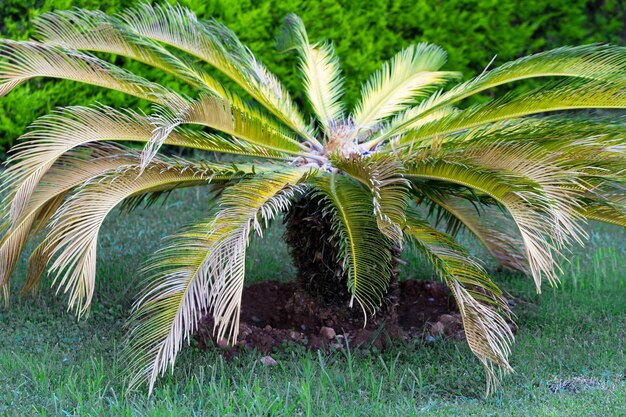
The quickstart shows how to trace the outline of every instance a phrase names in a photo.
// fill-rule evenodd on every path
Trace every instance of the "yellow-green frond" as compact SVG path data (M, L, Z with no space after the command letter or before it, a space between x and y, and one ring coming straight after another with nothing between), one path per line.
M624 86L626 82L626 48L606 45L588 45L575 47L564 47L528 56L506 63L495 69L483 73L478 76L458 85L446 92L441 92L432 96L421 104L422 111L418 112L414 118L425 117L430 113L447 106L451 105L480 92L505 84L525 79L541 77L569 77L585 79L599 84L606 83L615 83ZM405 130L414 119L409 119L386 133L387 138L392 137Z
M64 156L44 175L41 181L35 188L31 198L27 202L22 213L0 239L0 286L7 283L16 265L30 235L35 234L44 227L62 202L70 190L93 177L126 164L136 162L137 157L123 152L119 148L106 146L102 148L84 149Z
M181 79L195 86L209 91L222 97L226 97L226 93L222 85L199 66L173 54L164 47L154 41L140 37L125 28L119 18L107 15L105 12L79 9L49 12L38 17L34 23L38 38L44 44L83 51L92 51L125 56L160 69Z
M418 98L424 98L436 88L440 86L451 78L459 75L457 73L437 71L446 62L446 54L440 47L424 43L405 48L382 66L379 71L375 72L362 89L362 97L355 107L353 114L354 122L358 130L362 132L372 128L380 121L401 111Z
M567 110L594 109L598 108L613 109L626 109L626 84L622 85L588 80L573 80L556 82L522 94L509 94L484 104L476 105L464 110L455 112L427 123L408 133L400 140L399 145L415 142L419 143L436 137L440 139L454 133L476 128L487 124L505 120L511 120L534 114ZM427 118L433 115L428 113ZM414 120L419 121L420 117Z
M404 165L393 156L379 156L375 155L366 158L356 153L348 157L335 156L332 160L337 168L366 185L371 190L374 212L380 231L400 247L402 243L402 230L405 220L405 216L408 200L409 182L403 178Z
M120 111L104 106L94 107L71 107L60 110L39 119L33 124L31 131L22 136L23 142L14 148L15 152L8 160L8 169L0 175L1 182L0 189L8 191L5 201L10 200L11 212L11 219L15 220L23 209L39 180L59 157L70 150L90 143L108 141L150 142L154 135L155 126L153 118L138 114L130 110ZM208 151L276 159L285 158L285 154L268 148L244 142L231 138L224 138L211 134L181 128L173 131L164 139L163 143ZM255 125L251 124L249 128L241 127L240 131L259 132L259 137L266 133L255 129ZM236 124L230 119L230 126Z
M543 165L535 161L522 159L514 149L474 154L472 159L463 159L463 155L458 155L455 160L435 159L407 166L406 177L415 180L431 180L447 182L463 185L483 194L490 196L505 207L515 222L523 241L531 273L539 292L543 275L552 283L558 281L556 273L559 269L558 260L561 248L572 239L579 241L583 232L578 223L580 216L576 211L578 190L568 188L570 178L564 172L549 164Z
M53 248L52 256L57 256L50 268L60 289L69 293L69 307L76 309L79 316L83 315L89 307L94 289L97 240L100 227L109 212L126 198L141 194L194 185L205 184L214 179L229 178L239 172L238 168L225 166L201 166L172 164L156 161L141 172L137 165L131 165L103 177L90 181L84 185L70 198L64 203L52 221L48 237L48 246Z
M0 96L4 96L18 85L32 78L41 77L57 78L81 82L119 91L131 95L153 102L167 104L176 103L181 106L186 100L176 93L161 86L97 58L74 50L40 44L35 42L19 41L0 39L0 68Z
M326 197L330 204L328 209L333 215L333 229L340 244L340 252L345 260L343 266L348 278L348 288L354 299L359 303L365 314L374 314L380 305L388 287L391 275L391 241L380 232L374 211L374 206L371 193L363 184L349 177L334 174L320 178L315 184L320 191L321 195Z
M179 49L208 63L230 78L273 114L282 122L309 140L313 139L305 122L289 95L277 78L245 48L231 31L214 21L208 22L200 22L193 12L181 6L161 5L153 6L147 3L143 3L125 11L120 16L126 28L138 36L154 40Z
M408 215L405 234L418 250L425 255L452 292L462 317L465 333L469 347L482 363L487 373L487 395L493 390L500 380L497 370L507 372L513 371L508 361L514 337L505 319L509 314L508 306L503 298L500 290L483 269L463 248L455 243L452 238L434 229L414 215Z
M214 317L217 338L228 337L232 343L237 336L245 267L245 251L251 230L261 234L262 224L280 212L287 209L294 194L301 192L300 183L314 173L299 168L277 172L267 172L251 179L243 181L225 190L218 209L212 217L195 225L170 239L167 245L156 253L146 266L149 285L138 301L131 322L133 326L129 336L129 345L133 376L130 386L147 381L151 391L157 377L173 365L184 340L189 340L202 314L209 313Z
M333 121L342 119L344 107L341 98L343 91L343 80L338 60L331 45L325 43L311 44L302 20L296 14L288 14L284 21L283 28L283 48L296 48L301 58L300 64L307 96L316 115L322 125L327 136L331 136L331 128Z

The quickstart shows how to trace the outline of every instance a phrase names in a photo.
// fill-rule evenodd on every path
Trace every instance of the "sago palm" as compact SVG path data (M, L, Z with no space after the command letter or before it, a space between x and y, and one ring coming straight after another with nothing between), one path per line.
M621 119L572 114L573 109L626 108L626 48L602 45L565 47L517 59L458 84L458 73L440 70L447 59L443 49L426 43L410 46L396 54L363 84L361 99L349 112L341 102L343 81L338 61L329 43L311 43L299 17L288 15L278 41L280 49L297 51L310 118L305 116L276 77L224 26L214 21L200 21L184 7L140 5L113 17L96 11L73 10L45 14L37 20L38 41L1 40L0 95L37 76L78 81L120 91L153 103L151 114L100 106L62 108L36 121L12 154L1 177L0 282L8 298L9 278L29 237L45 230L46 236L31 256L24 292L35 288L47 266L57 286L69 295L69 306L81 316L88 311L95 286L98 232L106 216L119 203L131 208L178 187L203 187L214 200L205 217L168 239L145 265L146 282L130 320L129 353L134 372L131 385L148 381L151 390L157 377L171 367L185 340L189 340L204 313L213 316L216 337L236 341L244 280L245 253L251 234L261 234L270 219L287 212L289 236L308 233L304 224L301 230L292 212L309 202L327 224L331 249L349 298L346 303L370 317L376 313L390 286L395 252L404 246L414 247L432 264L456 300L470 348L486 368L489 391L501 372L511 370L508 360L513 336L508 326L509 310L501 292L482 266L453 240L454 231L468 229L502 265L531 274L539 291L543 279L556 283L560 260L570 244L586 238L582 225L588 218L626 226L625 169L626 132ZM104 61L106 54L126 57L156 68L190 85L185 95ZM502 95L468 107L465 99L502 85L533 78L546 79L535 89ZM164 145L193 149L202 159L167 157L158 152ZM424 215L444 221L449 233L437 230ZM119 143L143 143L140 152Z

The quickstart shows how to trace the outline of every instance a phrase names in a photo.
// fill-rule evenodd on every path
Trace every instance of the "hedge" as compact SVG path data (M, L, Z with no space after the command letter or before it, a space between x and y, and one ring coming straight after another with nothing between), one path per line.
M293 55L278 55L274 48L274 39L283 16L290 12L297 12L304 20L312 40L328 39L333 42L347 77L346 100L353 104L358 96L360 83L399 49L411 43L426 41L442 46L450 54L447 68L462 71L466 77L479 73L497 55L494 65L527 54L559 46L593 43L626 44L626 4L621 0L528 0L524 1L506 0L285 0L278 2L267 0L187 0L179 3L192 9L202 18L214 17L234 30L259 58L286 83L296 100L300 101L300 81L295 74L296 61ZM120 94L64 81L34 80L0 99L0 157L34 119L61 105L86 105L97 102L118 107L138 106L137 101ZM133 3L126 0L3 0L0 4L0 36L15 39L28 39L32 34L31 19L48 10L76 7L98 9L114 13ZM159 74L136 63L125 62L125 67L152 79L160 79Z

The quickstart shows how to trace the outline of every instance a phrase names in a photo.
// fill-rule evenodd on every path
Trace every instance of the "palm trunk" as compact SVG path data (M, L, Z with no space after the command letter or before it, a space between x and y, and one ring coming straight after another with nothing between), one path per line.
M294 204L285 218L286 231L285 239L289 246L292 258L298 274L297 278L299 285L309 297L314 297L322 306L336 310L347 311L351 296L347 287L347 279L338 250L338 242L334 235L331 225L330 213L323 213L321 198L308 195ZM392 248L392 255L394 272L391 279L389 290L377 315L375 320L367 319L373 324L384 321L395 322L395 313L398 300L398 290L396 260L400 254L399 248ZM352 319L363 319L362 311L356 307L348 311Z

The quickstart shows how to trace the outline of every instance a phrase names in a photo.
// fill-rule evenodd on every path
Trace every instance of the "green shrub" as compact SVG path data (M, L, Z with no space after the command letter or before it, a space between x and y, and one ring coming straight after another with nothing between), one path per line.
M287 13L296 12L301 16L313 40L329 39L334 43L344 71L349 75L345 100L349 105L356 100L360 83L396 51L410 43L426 41L442 46L449 54L449 68L462 71L468 76L481 72L497 53L496 64L530 53L555 47L596 42L622 44L626 42L626 6L622 0L532 0L521 2L507 0L364 0L360 1L326 0L311 2L300 0L285 0L279 3L268 0L189 0L179 2L192 9L202 18L214 17L234 30L246 45L283 80L290 91L301 91L300 82L294 75L295 56L277 54L273 44L280 22ZM95 87L83 86L78 91L64 81L35 81L0 99L0 157L35 118L49 112L56 106L99 102L120 107L136 107L138 103L115 93L104 91ZM75 7L97 9L113 14L133 2L123 0L5 0L0 3L0 37L24 40L33 35L31 22L34 17L49 10ZM144 67L134 63L128 68L150 78ZM295 99L301 103L301 95Z

